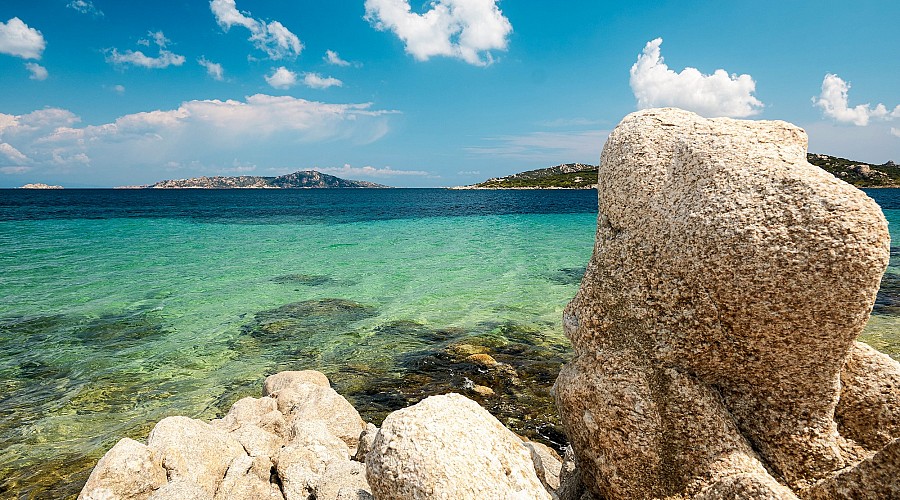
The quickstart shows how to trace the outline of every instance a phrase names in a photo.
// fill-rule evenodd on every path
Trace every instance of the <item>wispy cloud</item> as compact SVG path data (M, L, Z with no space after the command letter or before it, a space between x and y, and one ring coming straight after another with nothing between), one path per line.
M265 52L273 60L297 57L303 49L303 45L297 36L289 30L281 23L277 21L266 22L252 18L237 10L235 0L211 0L210 8L220 27L227 32L232 27L237 25L248 29L251 33L249 40L256 48Z
M111 122L98 125L81 125L79 117L66 109L48 108L21 115L0 114L0 152L0 167L14 167L25 165L43 173L80 172L86 177L92 175L118 176L127 184L139 177L164 178L168 165L182 165L186 175L211 173L216 167L221 170L260 163L279 164L294 161L309 144L332 143L364 144L377 140L389 131L388 118L394 111L373 109L372 103L336 104L304 100L292 97L257 94L241 100L190 100L173 109L148 111L124 115ZM393 169L364 169L367 175L392 175ZM130 174L122 166L121 158L129 158ZM204 165L204 170L195 173L190 165ZM89 173L83 169L85 165L91 165Z
M101 17L105 14L95 6L91 0L74 0L67 4L67 7L75 10L83 14L91 15L95 17Z
M46 46L46 42L41 32L35 29L30 27L17 17L14 17L5 23L0 22L0 53L6 54L26 59L41 59L42 54Z
M705 75L695 68L687 67L677 74L666 65L660 51L661 37L648 42L630 71L630 85L637 100L638 109L673 106L686 109L708 117L724 116L735 117L747 117L758 113L764 104L752 95L755 91L755 82L749 74L730 75L723 69L717 69L712 75Z
M224 81L224 72L223 68L221 64L212 62L208 60L204 57L201 57L197 62L207 70L207 74L212 78L217 81Z
M31 62L25 63L26 68L32 74L28 77L33 80L42 81L47 79L49 75L47 69L39 64Z
M308 87L318 89L326 89L332 87L339 87L343 86L343 82L337 78L329 77L324 77L317 73L306 73L303 80L304 84Z
M498 0L436 0L431 3L431 9L422 14L414 13L408 0L365 0L366 18L377 30L392 32L404 42L406 51L419 61L425 61L434 56L443 56L457 58L474 65L485 66L493 62L492 50L506 51L508 44L508 37L512 30L512 25L497 6Z
M824 114L838 122L852 124L858 126L867 126L871 120L885 120L890 121L900 117L900 105L896 106L892 111L888 111L885 105L880 103L873 107L869 104L861 104L850 108L848 93L851 85L835 74L826 74L823 80L820 96L812 99L815 106L821 108Z
M341 167L316 167L318 171L339 176L377 177L418 176L431 176L430 172L413 170L397 170L390 167L376 168L371 166L357 167L353 167L348 164L346 164Z
M598 161L605 141L610 131L604 130L590 130L585 131L566 133L560 132L536 132L520 135L510 135L493 137L484 139L487 145L467 147L466 151L472 154L480 156L488 156L559 163L576 162L594 163Z
M346 67L351 65L351 63L341 58L337 52L330 50L326 50L326 55L322 58L325 62L331 65Z
M603 121L579 117L577 118L559 118L552 120L538 122L537 125L549 128L585 127L599 125L603 123Z
M297 74L283 66L273 70L272 74L265 76L265 79L268 84L274 88L281 89L287 89L296 85L297 81Z
M117 48L108 49L106 58L107 62L118 65L130 65L147 68L160 69L172 66L180 66L184 64L185 60L184 56L173 53L166 48L171 41L166 38L162 31L148 33L149 39L142 39L137 42L145 46L150 46L151 42L159 48L159 54L155 57L149 56L140 51L127 50L123 52L119 52Z

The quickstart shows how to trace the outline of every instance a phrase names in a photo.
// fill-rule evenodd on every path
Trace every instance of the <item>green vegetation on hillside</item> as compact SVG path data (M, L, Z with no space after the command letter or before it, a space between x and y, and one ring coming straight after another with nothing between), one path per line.
M589 189L596 187L598 172L598 166L572 163L547 168L523 172L500 178L493 178L472 186L476 188L491 189L512 189L539 188Z
M840 179L857 187L900 187L900 167L890 161L881 165L870 164L827 155L810 153L806 156L810 163L823 169Z

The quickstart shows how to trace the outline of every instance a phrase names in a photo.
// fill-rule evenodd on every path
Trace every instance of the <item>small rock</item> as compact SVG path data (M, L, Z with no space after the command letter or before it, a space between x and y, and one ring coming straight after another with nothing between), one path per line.
M338 500L342 497L355 500L363 498L373 498L366 477L366 464L354 461L347 460L333 462L327 465L325 472L320 478L315 489L315 500Z
M279 411L285 416L289 424L299 421L308 421L319 420L325 422L330 432L345 442L350 449L357 449L360 434L365 427L365 423L361 418L357 410L344 398L331 388L307 383L301 383L280 389L275 395Z
M284 417L278 410L277 400L271 397L256 398L246 397L234 403L226 416L221 419L214 420L209 423L213 426L227 431L232 431L245 424L253 425L279 436L283 436L287 427Z
M489 387L480 385L474 385L472 388L473 391L481 396L486 397L490 397L495 395L494 390Z
M538 442L529 441L524 444L530 450L536 473L541 482L548 491L552 493L559 489L560 485L560 476L562 469L562 461L558 454L551 448Z
M283 500L284 498L278 486L270 482L272 463L268 457L255 457L245 456L237 458L233 461L215 495L215 500L228 500L232 499L253 500Z
M291 427L289 444L306 448L315 452L323 461L328 462L334 460L346 460L350 458L349 451L346 443L331 433L326 423L320 420L303 421L298 419Z
M131 439L123 438L102 457L93 470L79 496L79 500L104 500L108 498L126 498L143 499L167 482L166 473L160 457L146 446Z
M156 453L161 459L170 481L182 479L197 484L212 497L215 492L234 458L246 456L243 446L235 439L223 431L201 421L179 416L165 418L157 423L148 438L148 447Z
M367 423L365 428L360 435L358 447L352 459L361 462L365 462L365 457L373 445L378 429L373 423Z
M311 384L320 386L326 388L330 388L330 383L327 377L320 372L312 370L305 370L301 371L284 371L268 376L265 380L263 388L263 395L267 396L287 387L295 387L301 384Z
M498 363L493 357L488 354L484 353L477 354L473 354L467 357L465 361L485 367L489 367L488 368L496 366Z
M302 446L289 445L281 449L276 461L276 467L277 473L282 483L282 490L286 500L307 500L313 497L321 474L325 472L326 462L315 452Z
M458 394L430 397L411 407L393 412L385 420L366 459L366 475L375 497L396 500L427 498L438 499L483 498L513 498L550 499L536 474L530 452L515 435L475 402Z
M463 359L475 354L487 353L489 350L487 347L468 344L453 344L447 347L447 351L452 355L457 358Z
M230 433L231 436L238 440L246 452L251 457L274 457L283 444L283 440L278 436L251 424L245 424Z

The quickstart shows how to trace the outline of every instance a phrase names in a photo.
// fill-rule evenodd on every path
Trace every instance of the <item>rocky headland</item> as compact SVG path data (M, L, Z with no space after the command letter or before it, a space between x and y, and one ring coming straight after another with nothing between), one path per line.
M175 180L163 180L148 187L157 189L291 189L314 188L386 188L387 186L365 181L349 180L326 174L313 170L306 170L274 177L254 176L221 176L203 177Z
M574 163L569 163L546 168L517 173L509 176L489 179L483 182L468 186L460 186L452 189L595 189L597 178L597 165Z
M195 499L423 499L516 498L570 500L763 498L768 499L899 498L900 486L900 363L856 340L870 315L890 251L886 220L877 205L862 192L807 162L805 132L786 122L709 119L678 109L651 109L628 115L610 135L599 164L599 212L596 244L578 293L563 313L563 325L574 349L574 358L564 366L554 386L556 405L570 445L562 453L515 435L477 403L459 394L432 396L385 416L380 428L366 422L318 371L282 372L266 378L261 398L239 399L223 418L207 422L172 416L159 422L144 443L123 438L97 463L79 498ZM475 352L466 359L488 366L491 356Z

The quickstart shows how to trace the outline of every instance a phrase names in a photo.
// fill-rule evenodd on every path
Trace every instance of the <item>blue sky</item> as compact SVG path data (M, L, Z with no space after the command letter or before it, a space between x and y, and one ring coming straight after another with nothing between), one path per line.
M900 8L898 1L631 1L438 0L429 2L400 0L190 0L155 2L99 0L2 0L0 14L0 188L38 182L78 187L133 185L203 175L273 175L306 169L398 186L452 186L566 162L597 163L606 135L626 114L642 107L675 105L713 116L788 120L808 130L811 151L877 163L900 160L900 55L894 35Z

